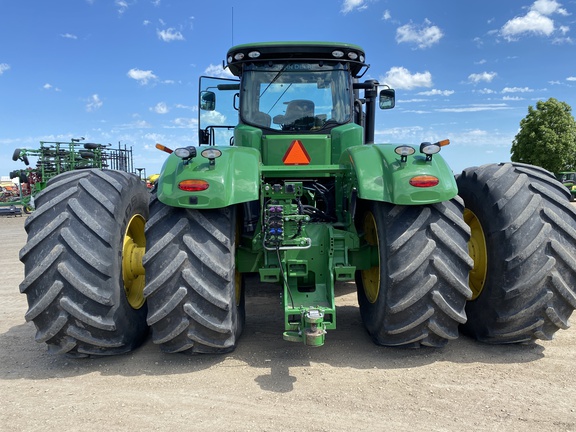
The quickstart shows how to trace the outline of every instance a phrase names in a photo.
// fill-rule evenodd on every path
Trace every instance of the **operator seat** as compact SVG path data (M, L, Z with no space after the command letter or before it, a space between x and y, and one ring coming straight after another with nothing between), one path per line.
M286 111L284 115L278 115L274 117L274 124L281 124L285 130L302 130L311 129L314 125L314 112L315 106L312 100L296 99L287 103Z

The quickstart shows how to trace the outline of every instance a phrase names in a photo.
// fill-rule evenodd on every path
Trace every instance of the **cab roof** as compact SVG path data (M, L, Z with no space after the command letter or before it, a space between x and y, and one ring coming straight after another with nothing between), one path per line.
M302 61L333 60L349 63L353 76L358 77L361 71L370 67L365 62L365 54L362 48L353 44L333 42L314 42L288 41L286 42L270 42L243 44L230 48L227 54L225 64L235 76L240 76L242 72L242 65L248 62L277 61Z

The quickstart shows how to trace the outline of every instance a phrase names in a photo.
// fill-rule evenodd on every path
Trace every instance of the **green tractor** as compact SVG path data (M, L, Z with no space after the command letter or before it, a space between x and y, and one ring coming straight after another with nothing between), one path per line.
M337 323L334 289L336 282L356 281L361 319L375 343L387 346L440 347L464 332L487 343L512 343L551 338L559 328L565 328L576 305L576 214L568 201L568 190L547 171L530 165L503 163L465 169L456 179L439 152L449 140L411 145L374 143L375 111L395 107L395 90L361 78L368 68L362 48L352 44L316 42L242 44L229 49L225 66L237 79L199 78L199 145L172 149L156 145L169 153L151 195L135 175L119 171L94 169L66 172L52 179L36 199L37 210L27 221L28 241L19 255L25 266L25 277L20 287L30 303L26 318L36 324L38 341L47 343L51 351L80 356L124 353L141 344L151 327L153 340L164 352L225 353L236 348L245 322L245 288L248 274L256 274L260 281L282 286L283 339L319 347Z
M571 201L576 201L576 172L561 172L556 175L557 179L570 191L571 195Z

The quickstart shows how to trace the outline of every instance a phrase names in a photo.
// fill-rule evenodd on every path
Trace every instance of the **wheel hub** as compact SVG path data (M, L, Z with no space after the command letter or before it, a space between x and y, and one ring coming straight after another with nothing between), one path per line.
M480 222L475 214L470 209L464 209L464 219L471 229L471 237L468 243L469 254L472 258L474 262L474 266L469 275L469 286L473 293L472 300L476 299L481 293L483 289L487 274L487 252L485 236Z
M145 271L142 263L142 259L145 252L146 244L145 231L144 233L145 222L144 218L140 215L133 216L128 225L124 236L122 262L122 274L125 293L129 303L134 309L138 309L143 306L145 299L143 294L143 290L145 285Z

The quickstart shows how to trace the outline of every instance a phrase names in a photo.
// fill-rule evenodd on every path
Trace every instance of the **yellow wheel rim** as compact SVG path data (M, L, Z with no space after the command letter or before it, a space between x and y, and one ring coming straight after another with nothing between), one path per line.
M464 219L471 229L471 237L468 246L469 254L472 258L474 262L474 266L469 275L469 286L473 293L472 300L477 298L481 293L483 289L487 274L487 250L485 236L480 222L474 213L468 209L464 209Z
M139 309L144 305L145 299L143 293L145 282L145 272L142 261L146 245L145 230L145 219L140 215L134 215L131 219L126 229L123 242L122 265L122 274L125 293L129 303L134 309Z
M380 261L378 236L375 218L371 212L368 212L364 218L364 227L365 241L377 251L377 264L369 269L360 271L364 290L366 297L370 303L375 303L378 299L380 287Z

